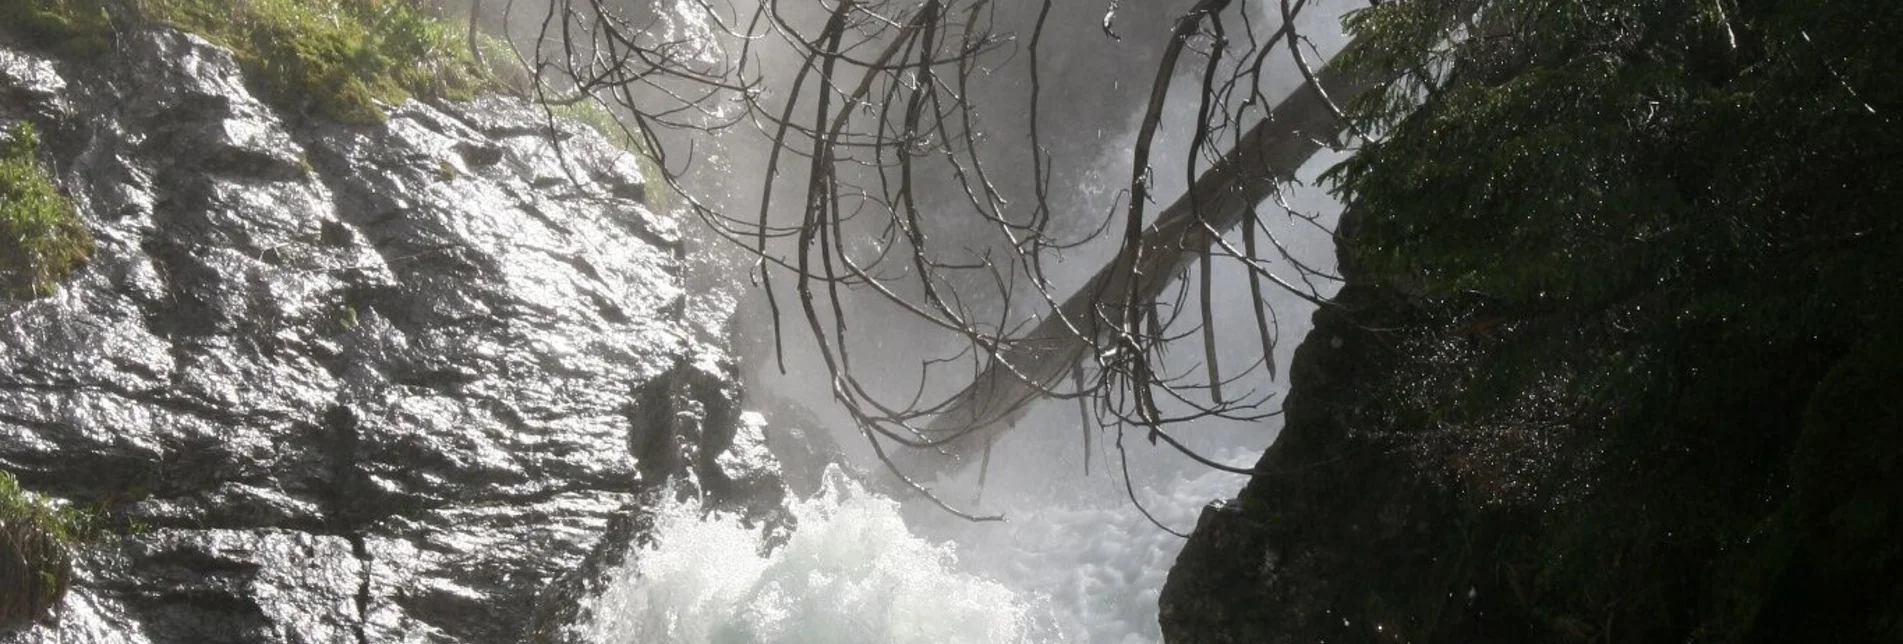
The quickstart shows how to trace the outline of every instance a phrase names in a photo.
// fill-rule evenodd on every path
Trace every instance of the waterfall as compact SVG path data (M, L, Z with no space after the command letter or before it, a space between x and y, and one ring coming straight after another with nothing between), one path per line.
M960 570L956 545L929 541L909 531L897 502L866 491L835 466L829 467L820 493L792 505L799 528L779 547L767 550L760 531L725 515L703 518L694 503L678 503L661 511L652 548L637 555L635 569L623 571L623 581L597 600L593 640L609 643L685 642L718 644L887 642L896 644L1021 643L1061 641L1051 631L1048 599Z
M681 502L661 511L651 548L637 554L611 590L596 600L592 639L611 644L662 642L741 644L1155 642L1159 636L1155 618L1156 595L1182 541L1151 526L1120 497L1087 498L1040 508L1014 508L1024 519L1000 524L940 524L920 530L907 525L899 502L870 492L832 468L821 493L792 506L799 527L784 544L768 550L760 532L729 516L702 517L698 506ZM1187 526L1206 500L1234 494L1238 478L1209 471L1142 495L1161 521Z
M798 527L784 544L773 545L738 520L685 504L664 509L646 548L632 556L608 592L595 600L592 634L597 641L702 643L1077 642L1139 643L1160 641L1156 601L1182 540L1168 531L1188 532L1206 503L1234 496L1247 478L1205 467L1132 431L1119 448L1114 430L1103 430L1085 452L1075 405L1040 404L997 442L983 491L972 468L930 483L941 496L962 506L1006 515L1006 522L972 523L950 516L922 500L889 498L862 485L836 467L828 468L819 492L792 505ZM877 469L855 427L824 410L833 393L811 350L789 341L784 358L791 375L763 366L774 361L766 331L748 328L758 346L738 350L756 362L749 385L831 417L829 432L860 471ZM1117 207L1120 183L1130 175L1127 151L1134 142L1132 114L1099 115L1046 124L1065 131L1054 136L1099 156L1081 160L1075 176L1094 185L1071 195L1077 212L1106 212ZM1314 183L1316 174L1342 157L1326 152L1313 159L1275 207L1265 207L1264 224L1303 264L1329 270L1334 265L1331 226L1340 206ZM759 142L729 138L706 147L714 179L689 186L710 201L744 213L758 212L757 186L731 177L760 175ZM1249 467L1273 439L1279 419L1251 421L1207 420L1177 428L1177 436L1199 453L1235 466ZM853 327L861 363L889 360L897 370L917 370L897 359L928 345L895 323ZM1181 169L1195 100L1179 96L1170 102L1153 164ZM1287 293L1270 293L1282 333L1274 360L1285 366L1308 327L1311 304ZM1251 300L1242 296L1216 306L1220 342L1260 352ZM1072 288L1115 251L1115 239L1105 238L1074 250L1070 266L1051 265L1059 288ZM1072 60L1093 60L1093 49L1124 46L1099 37L1095 16L1074 40L1063 40ZM1129 60L1098 57L1099 77L1128 89L1147 86L1147 77L1129 76ZM1245 268L1225 261L1211 278L1219 293L1248 289ZM1186 188L1181 172L1157 175L1156 195L1172 198ZM1292 73L1276 75L1270 95L1288 91L1299 79ZM1270 393L1286 390L1286 380L1236 383ZM1336 20L1349 2L1312 18L1317 23ZM1194 366L1201 356L1186 350L1181 367ZM767 417L766 432L784 420ZM1124 35L1144 25L1133 20Z
M1134 644L1160 641L1155 601L1183 540L1152 524L1139 507L1173 530L1189 531L1205 503L1234 496L1246 478L1208 468L1132 434L1124 440L1134 501L1126 490L1113 433L1107 432L1084 454L1074 405L1042 404L998 442L981 499L973 470L936 482L946 497L1006 515L1006 522L973 523L952 517L924 502L904 503L865 489L835 468L829 468L820 492L793 505L797 526L788 543L769 549L758 529L685 503L663 511L650 547L632 557L609 592L596 600L594 638L609 643L661 642L736 644L935 642L1103 642ZM1232 422L1212 419L1181 429L1182 440L1218 461L1246 468L1269 443L1279 422ZM1292 297L1279 300L1286 335L1276 358L1285 365L1308 326L1309 307ZM1332 265L1326 232L1292 221L1281 230L1318 265ZM1333 218L1340 208L1320 189L1303 188L1286 195L1290 205ZM1254 341L1246 310L1226 311L1221 340L1243 346ZM1219 287L1234 287L1245 280L1238 269L1215 274ZM1307 178L1339 157L1318 158Z

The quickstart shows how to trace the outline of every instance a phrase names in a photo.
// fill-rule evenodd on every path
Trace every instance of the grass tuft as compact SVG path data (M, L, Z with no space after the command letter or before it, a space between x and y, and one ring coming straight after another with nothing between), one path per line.
M108 50L116 25L158 23L195 33L231 50L262 97L280 107L309 110L319 116L343 123L372 124L386 120L385 106L413 98L461 100L486 91L527 96L536 80L507 42L486 33L469 34L466 22L448 20L424 7L420 0L0 0L0 28L12 25L37 45L66 54ZM637 155L648 180L650 205L665 211L667 195L655 157L638 135L639 129L623 126L606 108L589 100L553 108L559 115L591 125L622 148Z
M267 101L294 109L308 108L321 117L345 123L368 124L385 120L383 105L398 103L411 97L465 99L481 91L512 88L523 75L518 69L481 65L470 51L465 28L437 16L416 0L0 0L0 25L14 27L35 44L65 54L94 54L108 50L116 24L164 24L192 32L230 49ZM478 42L479 46L495 50L495 42Z
M24 490L10 473L0 471L0 627L25 625L44 617L64 596L72 581L72 547L96 532L96 522L91 514L68 507L57 506L36 494Z
M342 122L363 124L380 122L386 118L382 106L414 97L468 99L486 85L488 75L475 63L458 28L407 0L143 0L147 17L203 36L229 48L269 100L287 106L312 108L318 115Z
M606 107L595 101L583 100L550 108L555 116L588 125L621 149L635 155L643 178L646 203L655 212L667 212L670 207L668 188L664 180L658 161L642 136L642 130L637 126L625 124Z
M111 30L110 19L103 0L0 0L0 24L9 25L19 30L31 43L69 55L87 56L104 52L109 47Z
M50 295L57 291L57 283L90 258L94 245L91 235L79 221L73 206L44 173L37 161L39 137L31 124L22 120L12 128L0 150L0 288L9 297L22 299Z

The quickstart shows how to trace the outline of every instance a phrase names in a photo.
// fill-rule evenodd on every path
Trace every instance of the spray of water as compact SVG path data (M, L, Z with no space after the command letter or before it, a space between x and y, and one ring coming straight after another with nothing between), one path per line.
M662 510L652 547L633 558L622 582L597 600L593 639L613 643L681 642L731 644L767 642L828 644L887 642L896 644L1029 643L1055 641L1046 600L958 570L954 546L929 542L908 530L895 501L869 493L834 467L827 471L821 493L792 507L799 526L787 543L768 551L759 531L724 515L703 518L692 504L678 504Z
M1073 405L1042 405L999 441L982 492L973 471L954 473L934 486L963 505L1008 516L1007 523L970 524L948 516L925 503L905 503L871 493L830 467L818 493L791 508L799 524L787 542L770 548L757 528L686 505L664 509L649 548L635 555L612 588L597 600L594 640L606 642L757 643L1010 642L1153 642L1161 639L1156 619L1156 597L1182 543L1136 510L1127 490L1162 524L1187 531L1206 502L1233 495L1243 478L1214 471L1134 436L1128 439L1128 489L1119 452L1105 433L1085 453ZM1048 54L1048 136L1070 162L1057 169L1064 214L1087 224L1116 205L1119 183L1129 176L1128 147L1147 76L1133 75L1154 51L1131 50L1144 27L1167 28L1167 21L1146 21L1129 11L1120 43L1101 38L1097 0L1064 0L1065 18L1082 17ZM832 389L810 347L787 343L789 374L777 374L758 310L740 316L756 325L741 330L751 389L805 405L825 426L802 429L831 433L848 452L838 457L877 469L851 423L830 408ZM845 305L859 317L880 322L853 327L858 360L892 376L894 390L912 392L919 348L936 346L917 326L864 311L850 298ZM704 161L718 179L690 185L703 200L740 214L758 212L759 143L736 134L710 146ZM1320 189L1302 188L1282 196L1292 210L1321 217L1321 225L1290 217L1276 232L1311 266L1332 267L1332 242L1326 229L1339 207ZM1210 422L1183 431L1182 439L1219 461L1246 467L1272 439L1276 421ZM1195 106L1173 100L1158 142L1157 168L1181 168ZM1240 296L1217 305L1218 337L1225 346L1254 347L1253 303ZM1114 238L1054 260L1049 275L1060 288L1072 288L1114 252ZM1309 306L1295 297L1277 298L1284 340L1276 358L1284 366L1306 328ZM1216 271L1211 283L1221 292L1244 293L1247 276L1233 265ZM1000 105L1020 105L1022 86L1000 81L978 89ZM1156 194L1171 199L1185 188L1179 173L1161 173ZM1169 16L1188 0L1132 5ZM1281 74L1267 91L1276 96L1293 86L1295 75ZM1334 11L1313 17L1316 26L1335 20L1351 3L1335 3ZM1305 173L1307 179L1340 157L1316 159ZM1255 7L1265 25L1277 22L1264 3ZM1316 45L1327 54L1340 43L1322 42Z

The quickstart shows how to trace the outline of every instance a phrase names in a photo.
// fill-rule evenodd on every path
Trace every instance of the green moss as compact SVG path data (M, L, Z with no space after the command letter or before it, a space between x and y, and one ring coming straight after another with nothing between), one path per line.
M93 239L76 217L73 205L53 184L39 166L36 157L39 144L37 133L29 123L21 122L13 127L0 154L0 287L8 297L25 298L48 295L56 291L57 283L89 258L93 249Z
M74 545L95 532L93 516L86 512L54 505L45 499L21 488L13 475L0 470L0 627L29 623L44 616L63 597L72 579L71 551Z
M347 123L375 123L385 118L380 103L397 103L412 96L466 98L484 86L484 76L453 26L412 3L399 0L144 0L142 7L148 18L199 34L232 49L245 70L271 100L287 105L309 104L320 115Z
M167 24L200 35L229 48L268 100L288 107L312 109L317 115L347 123L376 123L385 118L381 104L397 103L412 97L461 99L483 90L517 87L525 75L503 44L478 38L478 46L501 67L491 68L476 62L463 27L437 17L415 0L0 0L0 23L16 26L32 43L64 53L97 53L110 45L114 21Z
M521 57L506 40L481 32L474 35L476 53L479 58L478 62L488 76L491 86L495 89L519 96L527 96L534 84L534 79ZM467 35L466 29L462 34Z
M1350 19L1359 49L1334 62L1403 76L1348 106L1349 117L1382 137L1327 174L1352 205L1342 247L1351 281L1391 289L1428 321L1360 320L1400 340L1385 381L1363 376L1377 419L1347 425L1406 446L1414 467L1457 491L1475 544L1499 540L1475 558L1496 565L1472 585L1512 600L1486 610L1489 620L1532 627L1536 634L1498 641L1899 641L1903 606L1903 506L1892 491L1903 485L1903 335L1894 330L1903 310L1903 178L1894 162L1903 122L1887 116L1903 101L1894 51L1903 4L1776 1L1745 3L1492 1L1475 22L1498 25L1500 36L1448 42L1441 27L1473 7L1469 2L1380 3Z
M554 115L590 126L618 147L636 156L644 181L645 200L648 206L658 211L667 211L669 207L669 195L660 166L650 147L641 135L642 130L637 126L624 124L607 108L594 101L584 100L569 104L550 107Z
M34 44L69 55L94 55L106 50L112 39L112 24L103 0L0 0L0 25L10 25Z
M32 43L71 55L90 55L102 52L109 46L111 29L110 18L102 0L0 0L0 24L10 25L17 29Z

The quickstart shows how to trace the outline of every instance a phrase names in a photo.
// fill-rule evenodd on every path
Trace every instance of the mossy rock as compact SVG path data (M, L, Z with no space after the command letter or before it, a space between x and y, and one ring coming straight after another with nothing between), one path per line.
M517 67L490 68L478 63L462 26L440 18L416 0L0 0L0 25L16 30L34 45L67 55L95 54L109 49L116 27L164 24L199 35L230 49L262 95L279 106L310 110L318 116L345 123L376 123L385 120L384 106L414 97L461 99L485 90L508 88L524 75ZM491 60L513 62L492 42L480 42Z
M398 103L413 96L465 98L485 85L484 75L473 60L457 27L406 0L143 0L141 5L147 19L185 29L229 48L267 97L280 105L310 108L320 116L347 123L376 123L386 118L381 104Z
M109 47L111 30L110 18L103 0L0 0L0 24L11 26L32 43L64 54L82 56L102 53Z
M610 108L595 100L582 100L573 103L551 107L553 115L587 125L617 147L635 156L644 182L644 203L655 211L666 212L671 208L669 188L664 180L664 174L655 154L644 138L644 133L640 126L623 122Z

